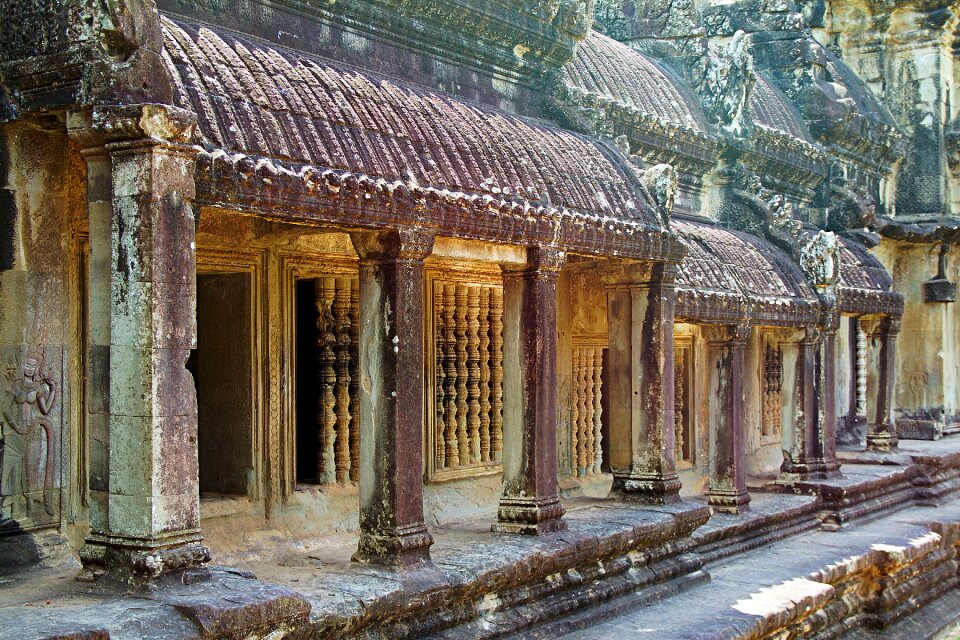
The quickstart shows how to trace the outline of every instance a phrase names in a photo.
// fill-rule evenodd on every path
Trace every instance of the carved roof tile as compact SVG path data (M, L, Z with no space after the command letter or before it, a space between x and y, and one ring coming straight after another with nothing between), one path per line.
M578 45L574 59L563 68L568 81L572 86L666 121L701 132L706 132L706 117L699 102L681 82L658 62L613 39L593 30L585 40Z
M798 268L785 253L765 240L744 232L695 221L676 219L672 226L689 250L688 255L681 264L677 279L679 308L678 315L701 321L723 321L727 319L705 310L702 304L691 310L689 299L704 296L717 299L740 300L744 315L749 315L755 324L805 324L816 318L817 296ZM708 317L697 317L705 313Z
M208 154L219 151L354 175L467 198L488 197L507 206L565 212L596 220L598 225L613 229L610 221L660 233L664 232L648 195L627 167L626 160L611 145L534 120L341 65L317 57L259 42L217 27L164 17L165 59L175 77L178 104L197 112L202 144Z

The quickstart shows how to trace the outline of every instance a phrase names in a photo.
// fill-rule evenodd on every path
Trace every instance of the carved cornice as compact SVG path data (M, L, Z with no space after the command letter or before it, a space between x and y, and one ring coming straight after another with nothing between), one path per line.
M576 42L586 36L591 22L588 5L566 2L537 2L517 3L507 0L480 0L468 6L454 0L343 0L333 3L304 0L158 0L160 10L232 27L254 10L259 20L247 28L252 35L289 46L313 53L327 53L319 48L321 27L330 25L372 40L386 42L401 49L421 52L438 59L534 85L547 69L559 68L572 58ZM298 27L291 32L290 17Z
M695 128L644 112L628 104L564 83L562 88L554 99L558 108L563 109L563 104L582 109L597 112L600 118L592 118L598 130L588 132L595 135L626 136L631 153L640 157L650 164L669 163L678 170L700 176L710 171L717 162L719 143L717 138Z
M237 210L264 217L346 228L415 227L469 239L520 244L543 243L586 254L679 262L687 250L668 230L655 229L631 220L606 218L570 210L531 204L526 201L489 194L465 193L424 186L404 180L389 181L371 176L301 164L287 163L240 154L232 155L219 150L212 153L200 151L197 165L197 204Z

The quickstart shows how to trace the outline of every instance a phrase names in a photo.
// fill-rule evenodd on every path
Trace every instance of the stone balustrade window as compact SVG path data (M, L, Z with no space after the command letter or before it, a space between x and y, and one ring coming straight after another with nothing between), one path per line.
M780 437L782 421L782 351L779 345L771 340L763 340L763 363L761 384L762 388L762 408L761 435L763 439L775 439Z
M571 461L574 475L580 477L600 473L602 464L602 394L603 348L599 346L580 345L573 348L573 385L571 423Z
M433 406L428 411L427 479L443 480L499 471L503 445L503 289L497 273L496 281L482 282L461 279L456 276L435 274L430 279L428 308L433 312L432 333L427 339L433 353L427 357L429 379L434 381L432 393L427 394Z
M695 448L692 399L693 367L693 348L692 341L688 338L682 338L675 341L674 352L674 367L675 383L674 406L675 432L675 459L678 463L693 464Z
M317 364L318 384L317 423L318 429L317 482L321 484L355 482L359 480L359 400L358 349L359 317L359 280L355 277L323 277L313 280L317 314Z

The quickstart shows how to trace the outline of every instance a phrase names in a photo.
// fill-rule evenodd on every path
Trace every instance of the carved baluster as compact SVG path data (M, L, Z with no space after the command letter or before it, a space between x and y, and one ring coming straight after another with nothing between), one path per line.
M350 291L350 279L340 277L336 282L336 291L333 303L333 317L335 322L337 343L336 356L336 385L335 389L336 401L336 478L339 483L349 481L351 467L350 432L351 415L350 408L350 384L351 380L350 369L351 350Z
M675 460L679 461L686 459L683 454L685 433L684 406L687 373L686 372L687 361L686 363L687 352L686 348L676 348L674 353L675 363L674 399L675 437Z
M359 296L359 278L351 278L350 287L350 381L349 389L350 401L350 435L349 440L351 464L350 469L350 479L355 482L359 481L360 466L359 461L360 452L359 447L360 434L359 405L359 316L360 309Z
M479 318L480 294L480 288L472 285L468 290L467 309L468 387L467 391L468 409L468 417L467 422L469 437L469 459L472 464L480 461L480 386Z
M334 386L336 382L336 355L334 349L336 342L334 321L331 311L331 307L335 293L335 282L333 278L320 278L315 281L315 301L318 314L318 367L320 392L318 400L318 421L320 446L318 458L317 481L321 483L333 482L336 478L335 445L335 435L334 428L336 421Z
M781 419L781 360L780 349L769 344L765 346L764 357L763 401L762 434L766 436L775 435L779 430Z
M446 404L445 408L446 432L446 468L452 468L460 465L459 448L457 438L457 353L457 342L454 317L456 301L456 287L448 284L445 288L443 317L446 347L446 375L445 394Z
M580 438L580 403L581 395L580 391L581 363L581 348L574 347L572 359L573 363L573 396L571 422L571 466L573 475L579 475L579 452L582 445Z
M491 459L497 461L501 460L503 437L503 318L504 307L502 289L498 287L491 289L491 336L492 358L491 373L492 395L491 432Z
M583 362L584 372L584 455L582 463L584 476L591 473L594 461L594 386L595 382L593 378L594 372L594 348L584 348L585 357Z
M479 315L479 342L480 376L479 386L480 418L479 434L480 440L480 462L489 462L491 458L490 454L491 442L490 434L491 424L491 412L492 406L490 396L491 359L490 346L490 287L484 287L480 290Z
M594 380L593 411L594 417L593 421L594 441L593 473L597 474L601 473L602 457L602 382L603 348L596 348L594 354Z
M434 324L435 344L436 378L436 420L434 428L436 443L436 452L435 469L445 469L446 461L445 422L445 392L446 374L445 370L446 344L443 315L444 311L444 286L439 282L434 282L434 297L433 301L435 318Z
M866 417L867 371L867 334L860 320L856 319L857 324L856 335L856 417Z
M467 334L467 286L458 284L455 289L455 310L456 366L457 377L456 388L456 433L459 461L462 466L470 461L470 445L467 427L468 401Z

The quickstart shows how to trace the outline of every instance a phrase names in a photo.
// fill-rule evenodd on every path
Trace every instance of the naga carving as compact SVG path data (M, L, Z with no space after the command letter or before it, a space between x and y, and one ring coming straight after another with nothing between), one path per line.
M835 285L839 278L839 258L837 254L839 250L839 242L837 236L832 232L821 230L808 241L800 250L800 266L813 285L820 287L827 287Z
M749 51L750 44L749 37L742 31L737 31L725 48L709 48L694 66L692 77L692 84L699 94L708 117L725 131L735 135L744 135L749 127L749 101L754 79L754 69L753 58Z
M764 186L760 177L740 166L736 169L732 183L733 193L739 201L746 205L754 215L752 220L745 224L739 225L750 231L766 237L780 247L796 257L801 244L802 226L801 222L795 219L793 205L784 195L775 192Z
M671 164L661 163L643 171L640 177L640 181L657 204L657 208L663 225L668 228L678 187L677 173Z

